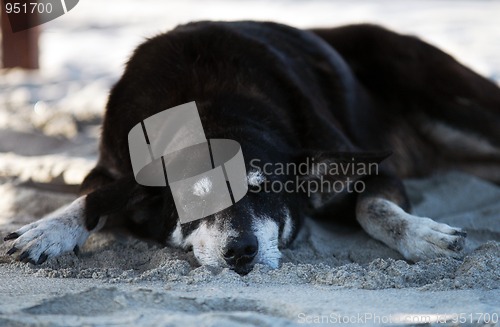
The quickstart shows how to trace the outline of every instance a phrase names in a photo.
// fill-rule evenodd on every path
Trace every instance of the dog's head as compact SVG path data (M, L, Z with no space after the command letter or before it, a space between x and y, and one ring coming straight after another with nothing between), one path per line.
M243 144L247 173L248 192L242 199L228 208L207 217L187 223L182 224L178 221L170 237L170 244L193 250L193 254L201 264L224 267L228 267L242 274L248 273L257 262L274 268L278 266L281 257L280 248L286 246L295 236L303 214L300 210L301 196L293 192L288 193L269 189L270 183L283 184L287 181L287 176L283 175L267 174L261 166L271 160L268 155L265 147L250 147ZM201 198L215 191L211 187L210 181L205 177L193 185L193 193ZM259 157L253 156L260 151L264 152Z
M349 166L362 163L379 162L383 157L378 154L324 153L296 151L286 138L287 132L282 129L269 130L268 127L252 120L243 124L237 117L224 124L207 121L207 116L202 114L207 134L216 137L223 137L238 140L242 147L247 171L248 192L242 199L230 207L204 218L182 224L177 215L173 205L168 206L167 211L162 214L176 221L168 237L169 244L191 250L200 264L231 268L241 274L248 273L257 262L274 268L278 267L281 256L280 248L287 246L295 237L304 218L311 213L334 194L344 192L355 186L351 184L364 175ZM202 199L215 191L207 177L202 177L192 188L192 193ZM331 164L347 164L348 171L340 171L338 165L336 171ZM213 120L220 122L224 117L215 119L212 115ZM165 201L172 203L171 197ZM220 128L221 125L229 128Z

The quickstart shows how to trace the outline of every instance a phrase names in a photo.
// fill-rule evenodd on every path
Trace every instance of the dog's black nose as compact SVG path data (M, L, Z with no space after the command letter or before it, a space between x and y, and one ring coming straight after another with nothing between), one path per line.
M238 273L244 275L251 271L253 267L253 260L258 252L258 241L255 235L251 234L245 234L241 236L236 238L232 238L227 245L225 250L224 257L225 260L230 267Z

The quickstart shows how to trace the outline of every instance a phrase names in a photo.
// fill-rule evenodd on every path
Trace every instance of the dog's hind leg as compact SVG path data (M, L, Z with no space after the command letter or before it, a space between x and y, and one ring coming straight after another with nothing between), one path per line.
M384 119L374 120L379 126L374 126L375 131L363 139L363 144L374 146L390 146L394 152L393 163L406 169L399 171L399 177L422 176L441 170L459 169L500 184L500 88L493 82L481 76L437 48L415 37L396 33L374 25L352 25L333 29L318 29L313 31L336 50L345 60L358 80L379 105L375 109ZM354 135L360 131L356 119L356 124L349 127ZM415 160L422 160L416 165Z
M403 186L399 179L388 176L379 175L365 180L366 191L358 195L356 210L356 219L369 235L401 253L407 260L416 261L446 256L451 257L459 257L465 242L466 233L460 229L436 222L429 218L415 216L407 212L409 208L409 203Z

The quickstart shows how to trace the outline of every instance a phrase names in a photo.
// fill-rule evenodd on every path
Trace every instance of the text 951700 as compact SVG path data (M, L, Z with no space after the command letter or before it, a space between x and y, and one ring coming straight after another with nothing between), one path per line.
M16 2L5 2L5 9L6 13L11 14L11 13L16 14L32 14L36 13L40 14L45 13L50 13L53 11L53 7L52 3L34 2L27 3L27 2L22 3Z

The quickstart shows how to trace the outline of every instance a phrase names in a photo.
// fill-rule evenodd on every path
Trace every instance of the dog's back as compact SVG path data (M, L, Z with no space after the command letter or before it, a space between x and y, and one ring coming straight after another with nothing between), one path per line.
M345 145L345 150L352 150L349 139L344 136L338 127L344 125L344 121L337 122L337 116L341 118L358 107L357 87L348 66L335 51L319 38L309 32L274 23L238 22L199 22L180 26L170 32L152 38L137 48L129 62L125 73L110 94L103 127L101 160L105 166L113 165L121 174L131 172L127 140L128 131L140 121L162 110L194 100L198 103L202 120L206 117L205 110L217 110L217 108L205 108L205 102L214 102L221 97L227 102L240 96L243 103L248 99L272 106L271 111L268 107L248 109L241 105L233 109L238 115L253 115L255 120L271 117L282 133L288 133L287 138L293 147L313 148L318 146L318 139L323 139L324 148L334 148ZM216 125L206 130L207 137L216 137Z

